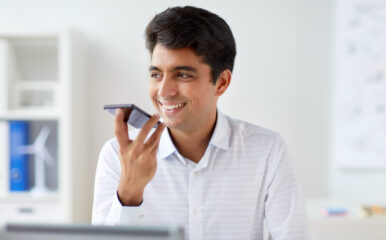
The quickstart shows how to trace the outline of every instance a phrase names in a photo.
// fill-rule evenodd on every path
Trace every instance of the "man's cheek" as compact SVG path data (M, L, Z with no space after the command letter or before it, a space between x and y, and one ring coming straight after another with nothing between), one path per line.
M152 99L154 102L157 93L156 89L152 88L150 88L149 91L149 95Z

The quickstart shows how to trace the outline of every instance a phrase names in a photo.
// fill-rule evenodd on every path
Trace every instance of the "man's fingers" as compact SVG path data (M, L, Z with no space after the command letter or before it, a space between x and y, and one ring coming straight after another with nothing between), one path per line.
M126 147L129 143L130 142L128 134L128 127L126 122L124 122L124 114L122 110L121 109L117 109L116 111L115 118L115 135L118 141L119 145L121 149Z
M149 138L145 144L147 148L149 148L151 151L155 146L159 146L157 144L159 141L164 130L166 126L164 123L160 123L157 128Z
M157 141L157 143L156 141L154 145L153 143L153 146L151 150L151 153L155 153L156 154L158 150L160 142L161 141Z
M157 114L153 114L149 120L144 124L139 133L135 141L141 144L143 144L144 143L147 136L153 127L157 122L159 119L159 115Z

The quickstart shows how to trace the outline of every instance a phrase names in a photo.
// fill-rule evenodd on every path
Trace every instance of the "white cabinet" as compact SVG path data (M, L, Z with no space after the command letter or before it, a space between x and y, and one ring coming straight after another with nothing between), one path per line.
M382 240L386 239L386 218L341 218L337 218L313 219L310 220L311 234L311 240L362 240L366 239L371 240Z
M0 29L0 222L13 221L68 222L77 222L86 220L89 216L84 216L82 209L91 208L87 201L88 185L82 177L86 171L90 171L86 153L88 148L87 139L87 84L85 72L85 49L82 39L78 33L69 30L59 31L35 31L31 30L21 31L9 31ZM31 190L19 192L10 191L9 150L9 126L11 121L20 121L27 122L29 127L29 144L33 144L34 140L41 134L43 128L49 128L49 133L45 146L54 161L44 161L43 167L37 167L39 162L34 154L29 154L28 167L30 189L36 187L39 182L43 182L45 191L35 191Z

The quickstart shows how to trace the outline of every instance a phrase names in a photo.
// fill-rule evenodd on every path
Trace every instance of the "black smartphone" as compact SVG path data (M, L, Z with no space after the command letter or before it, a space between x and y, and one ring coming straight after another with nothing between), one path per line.
M151 118L151 115L147 113L143 110L133 104L113 104L111 105L106 105L105 104L104 109L108 111L112 114L115 115L116 110L118 109L122 109L124 113L124 121L126 122L133 127L139 129ZM160 122L158 121L152 128L156 128Z

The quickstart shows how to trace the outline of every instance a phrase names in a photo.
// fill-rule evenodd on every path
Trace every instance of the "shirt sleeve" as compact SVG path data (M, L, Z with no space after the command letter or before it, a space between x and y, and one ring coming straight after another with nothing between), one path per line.
M304 204L301 195L299 186L292 166L289 157L287 147L282 139L279 137L273 150L272 166L271 179L265 200L265 217L270 238L268 239L279 240L303 240L310 239L309 234L309 228Z
M142 205L133 207L123 206L122 205L118 198L117 192L120 176L120 162L118 154L118 146L116 141L110 139L103 147L99 156L95 179L93 208L92 215L92 224L97 225L136 225L141 223L146 210Z

